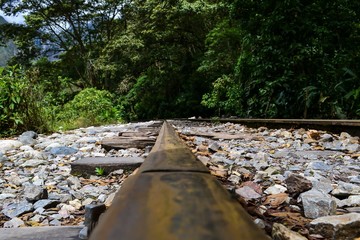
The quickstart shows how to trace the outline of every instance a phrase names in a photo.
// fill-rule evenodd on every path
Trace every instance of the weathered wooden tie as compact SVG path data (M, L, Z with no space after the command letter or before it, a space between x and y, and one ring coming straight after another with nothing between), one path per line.
M140 168L138 173L128 178L114 199L112 205L100 219L99 223L89 238L98 240L102 239L151 240L170 240L174 239L183 240L188 239L195 240L224 239L229 240L234 239L247 240L268 239L264 232L256 226L243 208L231 196L209 172L205 166L201 163L181 141L171 126L165 122L162 127L158 138L151 152Z

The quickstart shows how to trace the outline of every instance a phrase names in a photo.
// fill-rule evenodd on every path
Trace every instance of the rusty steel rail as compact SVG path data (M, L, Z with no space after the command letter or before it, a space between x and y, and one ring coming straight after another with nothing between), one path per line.
M355 136L360 136L360 120L349 120L343 119L339 120L331 119L266 119L232 118L226 118L206 119L198 118L196 119L178 119L183 121L208 122L219 122L224 123L228 122L241 124L245 125L249 127L259 127L263 126L271 128L301 128L312 129L323 130L335 133L347 132Z
M115 197L111 206L100 219L99 223L89 237L93 240L112 240L116 239L133 240L240 240L256 240L269 239L262 230L255 225L248 214L241 206L209 172L207 168L196 158L181 140L171 126L166 121L163 125L154 147L145 161L141 166L138 173L128 178Z

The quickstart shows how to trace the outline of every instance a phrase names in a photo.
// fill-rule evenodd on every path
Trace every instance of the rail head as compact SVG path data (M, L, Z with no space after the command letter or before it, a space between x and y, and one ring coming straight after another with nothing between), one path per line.
M220 239L255 240L269 239L262 230L257 227L243 208L208 171L204 171L195 164L181 164L197 160L180 140L171 126L165 122L154 147L146 160L147 165L141 167L139 173L128 178L115 197L111 206L104 215L90 237L91 240L110 240L118 239L141 240L199 240Z

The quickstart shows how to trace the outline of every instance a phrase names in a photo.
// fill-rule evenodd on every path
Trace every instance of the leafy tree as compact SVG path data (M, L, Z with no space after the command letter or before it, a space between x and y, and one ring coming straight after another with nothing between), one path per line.
M232 3L230 11L232 23L240 36L241 48L236 62L229 58L235 66L226 83L224 104L233 109L238 115L245 116L268 117L346 117L354 117L359 105L359 99L356 94L351 94L351 101L346 100L345 95L359 86L358 79L350 76L348 69L357 77L359 73L358 63L359 59L359 3L354 1L279 1L255 1L236 0ZM206 94L204 104L210 106L208 98ZM218 35L213 42L220 41L222 36ZM212 50L214 46L208 45L208 51ZM218 49L214 55L221 53ZM217 92L212 92L213 98ZM213 90L218 91L219 86Z
M199 65L199 58L203 55L205 35L213 27L216 17L221 11L221 6L210 1L158 1L148 0L146 1L133 1L125 12L126 26L126 31L122 33L107 45L98 61L98 71L103 75L113 79L112 83L118 84L118 92L123 95L123 106L126 111L139 118L183 116L195 113L201 114L202 110L200 104L202 94L206 91L208 83L196 70Z
M49 56L48 50L53 54L57 54L61 53L60 58L63 64L63 70L72 69L74 71L65 71L68 77L76 80L79 79L82 86L96 86L101 87L101 82L96 76L93 70L93 62L102 46L112 39L117 32L123 27L121 16L121 12L126 3L122 0L92 1L78 0L66 1L48 0L44 1L36 0L20 0L14 1L1 1L0 8L8 14L27 13L25 17L26 25L7 24L2 27L4 36L15 40L19 48L19 54L16 62L26 63L25 59L30 60L36 59L40 54ZM42 42L40 46L34 43Z

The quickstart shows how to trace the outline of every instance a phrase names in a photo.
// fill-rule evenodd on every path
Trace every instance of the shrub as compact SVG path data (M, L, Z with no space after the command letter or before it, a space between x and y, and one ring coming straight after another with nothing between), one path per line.
M98 90L94 88L86 88L78 93L71 101L65 104L62 110L58 115L58 120L60 126L66 129L74 128L92 125L97 125L116 122L120 120L119 110L114 106L113 101L113 95L105 90Z
M29 79L25 76L24 71L16 65L4 68L0 68L0 134L3 135L14 134L24 130L34 130L39 132L43 132L48 130L41 103L42 93L38 86L34 86Z

